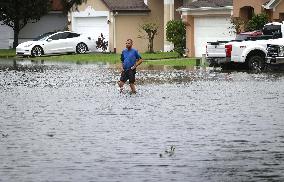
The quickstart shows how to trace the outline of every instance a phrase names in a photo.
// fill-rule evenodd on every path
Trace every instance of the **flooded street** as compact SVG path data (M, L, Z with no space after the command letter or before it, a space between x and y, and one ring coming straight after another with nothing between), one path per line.
M119 93L117 82L119 78L119 70L111 65L101 64L79 64L50 62L46 63L25 61L17 62L0 62L0 182L34 182L61 181L83 182L126 181L132 182L149 181L197 181L284 181L284 73L266 73L224 72L205 69L175 69L166 67L162 69L153 67L147 69L141 68L137 75L137 83L138 95L129 95L127 86L125 93Z

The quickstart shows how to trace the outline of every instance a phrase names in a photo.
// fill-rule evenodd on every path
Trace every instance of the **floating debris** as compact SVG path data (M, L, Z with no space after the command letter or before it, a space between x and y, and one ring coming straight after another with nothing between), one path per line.
M164 153L166 153L164 154L170 157L174 155L175 153L175 146L172 145L170 148L171 149L166 149ZM160 152L159 157L162 158L163 156L162 152L161 154Z
M50 133L48 133L47 136L52 137L56 134Z
M10 135L8 134L3 134L2 132L2 137L5 138L6 138Z

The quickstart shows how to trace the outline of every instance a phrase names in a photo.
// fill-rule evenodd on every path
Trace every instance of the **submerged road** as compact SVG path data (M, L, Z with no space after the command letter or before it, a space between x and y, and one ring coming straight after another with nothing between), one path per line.
M116 83L119 78L119 70L103 64L95 64L83 65L63 63L43 63L19 62L15 64L0 64L0 182L17 181L25 182L56 181L164 181L284 181L284 73L268 73L224 72L202 69L183 70L169 69L143 69L138 71L137 78L138 95L130 95L127 91L120 95Z

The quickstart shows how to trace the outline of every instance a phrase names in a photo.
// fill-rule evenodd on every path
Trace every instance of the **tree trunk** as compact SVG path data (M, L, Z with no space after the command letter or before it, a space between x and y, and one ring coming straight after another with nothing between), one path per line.
M14 30L14 39L13 46L14 50L18 45L18 42L19 30Z
M154 52L153 45L153 39L150 39L149 42L150 43L149 47L149 49L150 47L149 52L152 53Z
M20 20L16 19L14 21L14 37L13 48L15 49L18 45L18 40L20 28L19 27L19 21Z

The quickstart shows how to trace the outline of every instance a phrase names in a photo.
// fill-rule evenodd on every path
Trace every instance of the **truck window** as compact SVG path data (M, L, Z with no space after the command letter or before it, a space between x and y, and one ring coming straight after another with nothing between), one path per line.
M281 33L281 25L266 25L263 29L263 34L266 35L274 35L276 33Z

